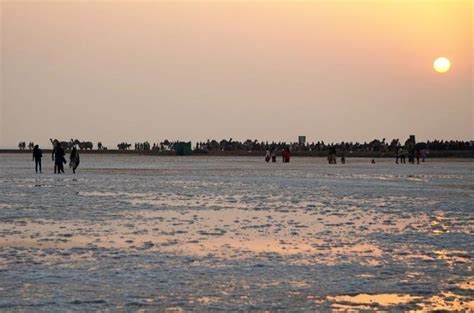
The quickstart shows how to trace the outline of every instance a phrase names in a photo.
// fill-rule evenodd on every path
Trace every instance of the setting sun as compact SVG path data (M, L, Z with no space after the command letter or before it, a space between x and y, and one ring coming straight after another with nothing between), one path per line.
M434 61L433 66L434 70L439 73L444 73L450 70L451 64L450 60L444 57L439 57Z

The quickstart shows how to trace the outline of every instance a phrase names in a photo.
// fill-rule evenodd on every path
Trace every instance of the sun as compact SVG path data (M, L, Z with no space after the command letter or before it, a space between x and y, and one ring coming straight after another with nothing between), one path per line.
M438 57L433 63L433 67L436 72L441 73L445 73L449 71L451 67L451 63L449 59L445 57Z

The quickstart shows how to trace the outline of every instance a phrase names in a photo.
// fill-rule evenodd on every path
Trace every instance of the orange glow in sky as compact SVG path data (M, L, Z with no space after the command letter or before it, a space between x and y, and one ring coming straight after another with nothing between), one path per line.
M472 2L468 0L437 1L314 1L297 2L252 1L236 2L153 2L75 1L59 2L1 1L1 30L2 92L0 112L0 146L11 146L24 139L47 144L50 137L78 138L110 143L165 139L202 140L213 138L296 140L297 135L306 135L309 140L341 141L370 140L374 138L404 138L415 133L419 139L433 138L474 139L472 93L473 89ZM433 61L440 56L446 56L455 64L445 76L433 71Z

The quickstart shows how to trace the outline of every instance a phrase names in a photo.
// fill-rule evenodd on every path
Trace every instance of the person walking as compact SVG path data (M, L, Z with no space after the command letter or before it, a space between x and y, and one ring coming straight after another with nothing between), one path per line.
M33 161L35 161L35 169L36 173L42 173L41 163L42 155L42 151L39 147L39 145L35 145L33 151Z
M289 163L290 161L290 151L288 147L287 147L283 149L282 155L283 163Z
M422 149L420 153L421 153L422 162L426 162L425 161L427 155L427 153L426 149Z
M331 164L337 164L336 153L336 148L334 147L330 147L328 157L328 163Z
M71 169L72 167L73 173L74 175L77 168L79 165L80 161L79 154L76 148L77 147L73 147L73 148L70 155L70 161L69 165Z
M271 158L271 154L269 149L267 149L266 152L265 158L265 162L269 163L267 162L269 162Z
M55 166L54 167L54 172L55 174L59 174L64 173L64 163L66 163L65 154L64 150L59 142L58 142L53 150L52 154L52 158L54 162Z
M420 164L420 160L421 154L419 149L416 149L415 153L416 163L419 164Z
M401 149L400 152L400 162L401 164L405 164L406 163L406 159L407 151L405 149Z
M278 162L276 160L276 148L274 147L272 147L271 152L271 157L272 163Z

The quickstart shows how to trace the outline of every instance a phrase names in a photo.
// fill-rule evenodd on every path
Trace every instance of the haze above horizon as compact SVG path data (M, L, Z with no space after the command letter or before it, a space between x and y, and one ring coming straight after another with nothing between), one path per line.
M50 138L100 141L111 147L120 142L159 141L166 139L200 141L223 138L296 141L298 135L305 135L310 142L370 141L375 138L405 138L414 133L418 139L474 139L473 82L472 2L468 0L384 1L220 2L212 1L122 2L112 1L78 2L67 1L59 2L11 1L0 1L0 147L15 147L19 141L33 141L47 146ZM440 56L446 57L453 63L448 73L440 74L433 70L433 61Z

